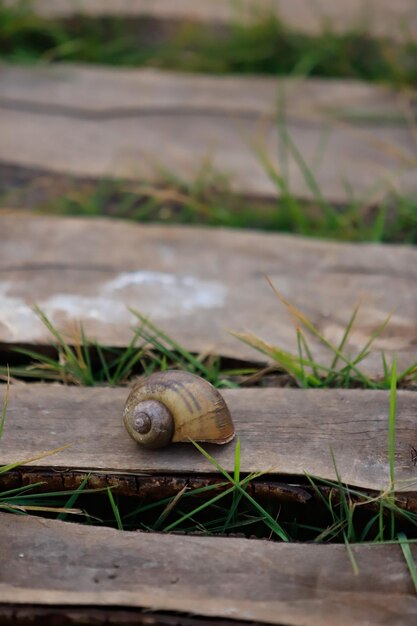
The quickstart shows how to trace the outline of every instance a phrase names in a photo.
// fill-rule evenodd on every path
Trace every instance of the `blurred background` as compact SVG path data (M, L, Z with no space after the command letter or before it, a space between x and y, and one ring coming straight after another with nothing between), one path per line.
M57 214L124 217L136 221L245 227L351 241L417 242L417 147L416 110L417 58L417 15L415 0L366 2L301 1L151 0L49 0L37 1L1 0L0 5L0 196L3 207Z

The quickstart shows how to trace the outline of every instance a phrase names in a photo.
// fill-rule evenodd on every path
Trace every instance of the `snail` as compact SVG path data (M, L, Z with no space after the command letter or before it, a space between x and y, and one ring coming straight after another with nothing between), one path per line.
M178 370L167 370L167 371L155 373L146 378L141 379L133 388L128 396L124 410L124 424L129 434L137 443L146 448L153 449L165 447L172 442L184 442L190 440L220 444L226 444L234 438L235 432L231 416L223 397L209 382L193 374Z

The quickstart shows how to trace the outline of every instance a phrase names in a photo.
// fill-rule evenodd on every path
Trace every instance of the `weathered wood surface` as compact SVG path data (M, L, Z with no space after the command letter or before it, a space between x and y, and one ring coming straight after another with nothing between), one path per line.
M334 452L339 472L344 482L370 489L386 489L389 483L388 436L389 392L379 391L345 390L242 389L222 391L231 412L242 447L241 471L246 472L266 471L270 474L304 477L305 472L326 479L335 479L331 448ZM190 444L176 444L158 452L142 450L129 438L122 424L123 406L128 394L127 389L65 387L57 385L12 386L5 434L0 450L0 464L12 463L67 444L72 446L52 456L34 462L32 466L52 468L56 471L87 470L112 474L150 473L198 475L217 472L212 464ZM396 482L399 490L417 492L417 469L411 460L411 446L417 447L416 413L417 393L401 391L398 398L398 413L396 427ZM225 469L233 472L235 443L224 446L206 446ZM0 407L4 391L4 386L0 396Z
M293 194L303 198L315 197L286 137L277 127L277 117L281 118L291 140L316 178L323 195L328 201L345 202L352 197L372 202L394 189L403 194L417 192L417 147L413 127L415 94L398 94L386 88L366 85L354 81L296 80L190 76L147 70L115 70L62 65L58 67L36 68L0 67L0 160L5 163L88 177L121 177L134 180L143 178L159 180L163 170L173 172L185 180L193 181L208 158L214 169L229 177L232 188L240 193L268 198L279 196L279 190L269 177L256 151L264 152L286 180Z
M177 611L199 616L244 620L289 626L363 626L389 624L414 625L417 618L417 601L408 569L399 546L356 546L352 548L360 572L355 576L345 546L284 544L233 538L188 537L125 532L2 514L0 518L0 554L7 567L0 568L0 598L2 603L45 605L146 608L152 610ZM413 545L412 552L417 557L417 549Z
M230 335L227 330L250 331L285 350L297 353L296 334L292 318L264 280L266 274L290 302L301 309L327 339L336 343L341 340L355 305L361 300L360 312L346 349L354 356L362 350L373 331L393 312L389 326L373 345L373 351L363 364L363 369L373 375L382 375L381 350L389 360L398 352L399 368L405 368L417 360L417 249L396 246L341 244L286 236L215 229L140 225L103 219L57 218L11 214L0 214L0 341L7 345L19 343L48 344L52 337L30 308L37 303L58 327L73 340L78 321L82 321L86 334L105 345L124 346L130 342L135 319L127 307L141 311L191 351L202 352L211 351L225 356L262 361L265 357ZM334 355L311 339L315 359L327 363Z
M165 24L184 20L209 24L231 24L237 21L251 21L258 16L276 14L285 25L310 35L321 33L325 28L342 33L354 29L376 36L388 37L402 42L409 37L417 37L417 19L414 0L397 0L393 2L389 0L351 0L347 2L336 2L332 0L248 0L183 0L96 0L33 0L32 5L38 13L49 18L67 18L79 13L93 17L105 16L148 17L156 18ZM10 5L17 0L6 0Z

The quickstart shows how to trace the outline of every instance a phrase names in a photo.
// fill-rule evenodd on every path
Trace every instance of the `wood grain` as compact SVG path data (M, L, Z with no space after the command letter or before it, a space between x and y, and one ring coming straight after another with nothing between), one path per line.
M0 569L0 597L3 604L61 605L83 607L137 607L163 611L178 611L200 616L234 619L290 626L337 626L399 624L406 626L415 624L417 616L417 601L410 576L399 546L354 546L352 550L360 572L355 576L345 546L325 545L282 544L242 539L191 537L123 532L102 528L91 528L75 524L0 514L0 544L2 557L8 568ZM410 548L417 557L416 547Z
M116 70L63 65L37 68L0 67L0 160L9 164L84 177L120 177L132 180L161 178L161 171L169 171L188 181L193 181L209 160L212 167L228 177L232 188L240 193L265 198L275 198L280 193L261 162L260 151L286 180L293 194L301 198L317 199L287 138L296 146L327 200L342 203L354 198L375 201L395 189L402 194L417 192L417 146L413 127L415 94L398 94L383 87L371 86L352 81L297 80L190 76L147 70ZM277 127L277 117L281 119L287 135Z
M366 2L362 0L351 0L347 3L330 0L317 0L313 2L306 0L241 0L237 2L230 0L211 0L207 2L201 0L126 0L48 0L33 0L32 4L38 13L49 18L67 18L79 13L93 17L105 16L130 17L151 17L159 20L164 24L186 20L206 24L230 24L236 21L250 21L260 15L276 14L285 25L310 35L321 33L324 28L341 33L357 30L376 36L388 37L398 41L404 41L408 36L415 37L417 32L417 19L413 0L398 0L394 3L387 0L373 0ZM9 4L13 4L17 0L5 0Z
M154 226L95 219L37 217L12 213L0 215L0 340L6 347L18 343L47 344L52 338L30 308L37 303L72 342L77 338L77 320L82 322L87 336L109 346L125 346L130 342L135 319L127 307L138 310L149 317L189 350L214 353L230 357L262 361L267 358L230 335L227 330L250 331L285 350L297 353L296 336L293 320L264 280L266 274L290 302L301 309L327 339L337 344L341 340L355 305L361 300L360 312L346 349L353 356L360 352L371 335L392 312L388 327L372 346L373 351L362 365L367 373L374 376L382 375L381 350L389 360L398 352L400 370L407 367L417 359L417 250L405 247L362 244L339 244L295 237L218 229ZM329 363L334 355L311 339L314 357L320 362Z
M305 472L324 479L335 480L335 472L331 453L332 449L343 482L369 489L384 490L389 485L388 435L389 393L381 391L345 390L241 389L222 391L231 412L242 448L241 471L246 472L266 472L273 476L305 478ZM42 467L59 472L92 470L97 473L121 474L185 474L190 477L216 472L216 468L190 444L176 444L159 451L142 450L129 438L122 424L122 411L129 390L121 388L82 388L35 384L12 387L4 441L0 449L0 464L12 463L67 444L72 446L52 456L36 461L29 467ZM417 395L413 392L400 391L399 395L396 428L396 483L398 490L415 493L417 489L417 468L413 465L410 453L411 446L417 447L416 413ZM225 446L205 445L207 449L227 471L233 471L235 442ZM4 387L0 396L0 407L4 394Z

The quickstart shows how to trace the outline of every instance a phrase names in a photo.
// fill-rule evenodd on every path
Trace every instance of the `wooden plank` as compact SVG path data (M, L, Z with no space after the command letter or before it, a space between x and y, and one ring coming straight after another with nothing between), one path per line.
M160 179L162 170L169 171L188 181L193 181L208 158L215 169L229 177L232 188L243 194L275 199L280 191L271 180L257 153L257 148L265 153L287 181L293 194L302 198L315 199L310 185L286 138L277 127L277 116L283 120L288 134L316 179L323 195L330 201L341 203L348 201L347 188L351 189L355 198L377 199L394 189L403 194L417 192L416 164L417 152L412 120L415 94L401 95L382 87L364 85L355 81L293 80L188 76L150 70L113 70L64 65L50 68L24 68L1 66L0 71L0 160L7 164L33 167L85 177L120 177L133 180L140 178Z
M264 357L229 334L228 330L252 332L285 350L297 353L296 335L292 319L266 283L264 276L268 275L280 291L311 320L327 339L336 343L341 340L354 307L361 298L360 313L346 348L352 356L360 352L371 335L392 311L392 318L385 332L375 340L371 353L362 368L371 375L381 375L381 350L389 360L398 352L399 367L404 369L416 361L417 250L408 247L365 244L341 244L279 235L217 229L156 226L95 219L39 217L12 213L0 215L0 342L7 345L19 343L47 344L52 338L31 309L37 303L61 331L73 338L77 320L82 321L86 334L105 345L124 346L130 342L135 319L127 307L141 311L187 348L196 352L211 352L229 357L263 361ZM327 349L312 340L314 357L327 364L333 357Z
M249 21L260 15L275 14L289 27L309 35L319 34L326 28L339 33L357 30L379 37L387 37L398 41L417 36L417 19L413 0L398 0L394 3L389 0L350 0L349 4L330 0L261 0L211 0L207 3L202 0L178 0L174 3L170 0L33 0L32 4L38 14L51 18L67 18L79 13L92 17L104 16L151 17L161 21L165 24L185 20L199 23L229 25L237 21ZM8 4L13 4L17 0L8 0Z
M312 119L322 120L323 115L330 115L339 120L347 121L353 119L403 125L407 123L407 106L413 106L417 93L409 92L407 101L406 95L388 87L352 80L302 79L253 77L242 79L235 77L177 73L151 69L136 70L72 64L28 67L2 64L0 68L1 74L1 102L5 105L49 107L53 110L70 107L80 114L101 115L105 119L121 113L128 114L143 111L147 113L155 106L163 112L187 108L191 111L224 112L271 116L277 113L277 89L283 92L287 106L287 119L297 121Z
M378 391L345 390L242 389L221 391L230 408L242 449L241 470L245 472L269 472L271 476L279 475L305 478L305 472L331 481L336 478L331 453L333 449L341 479L347 483L369 489L385 490L389 483L388 436L389 392ZM4 443L0 450L0 464L12 463L67 444L72 446L48 458L35 461L31 466L48 468L58 472L89 470L93 472L126 475L134 473L202 475L216 472L215 468L190 444L176 444L157 452L143 450L129 438L122 423L123 406L128 394L128 389L66 387L46 384L14 386L11 393ZM415 493L417 489L417 470L411 459L411 446L417 447L415 421L417 397L414 392L399 391L396 429L396 481L398 490ZM234 471L234 443L226 446L206 446L225 469Z
M414 625L417 617L417 601L410 576L399 546L372 545L351 547L360 572L355 575L345 546L288 544L232 538L193 537L124 532L103 528L94 528L61 522L0 514L0 539L1 553L7 567L0 570L0 597L3 604L77 607L82 611L82 606L145 608L158 611L177 611L199 616L244 620L289 626L337 626L394 624ZM417 557L417 549L412 545L413 556Z

